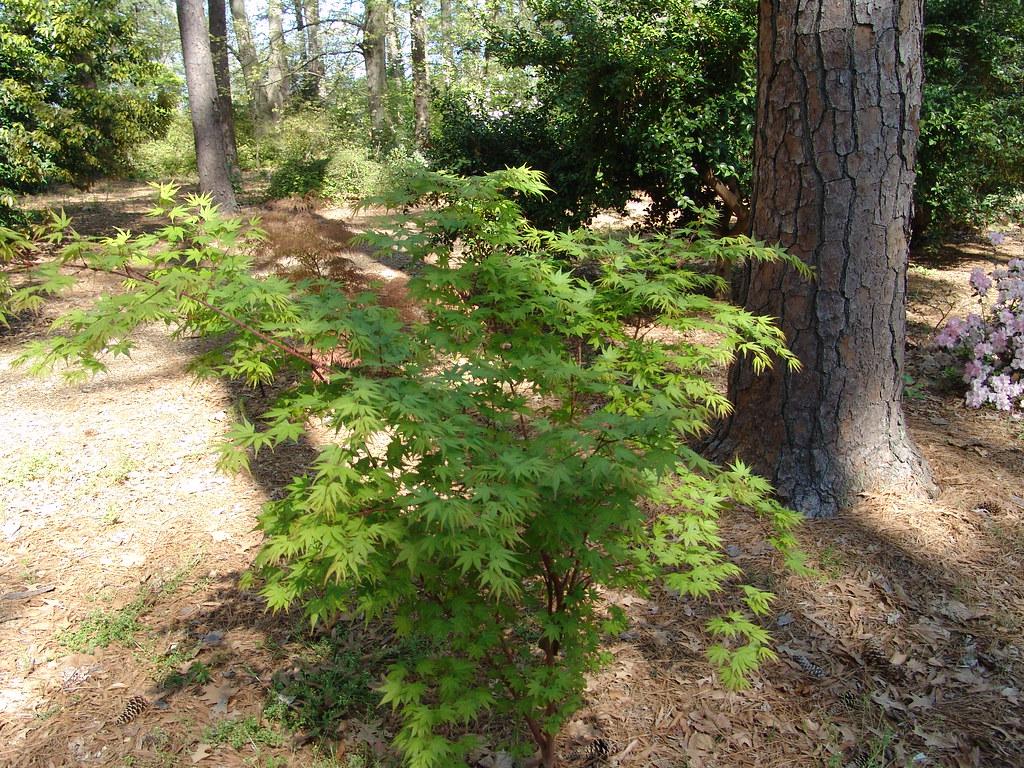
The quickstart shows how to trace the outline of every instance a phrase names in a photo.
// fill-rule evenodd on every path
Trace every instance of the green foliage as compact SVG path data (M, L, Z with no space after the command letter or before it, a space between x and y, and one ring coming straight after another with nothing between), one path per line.
M754 98L756 4L751 0L709 3L685 0L654 4L633 0L533 0L533 19L492 41L500 60L537 74L536 88L511 105L452 92L438 105L441 116L434 152L438 163L464 173L478 173L525 162L546 172L558 192L530 209L531 218L548 226L585 221L598 208L623 206L636 189L649 193L655 203L655 215L667 216L686 204L710 205L715 199L701 177L707 170L745 185L749 180Z
M931 234L939 235L952 229L979 226L1006 212L1024 186L1024 50L1024 6L1019 2L996 3L967 0L926 0L925 85L917 182L915 192L920 221Z
M326 640L313 648L309 658L301 659L299 671L293 675L275 677L271 703L267 706L266 714L278 720L290 729L301 729L318 738L330 739L336 733L340 721L353 716L364 715L379 703L380 696L374 689L374 682L365 657L350 650L341 650Z
M148 609L148 603L144 596L139 596L119 610L113 611L98 610L93 612L77 627L67 629L60 633L57 639L60 644L71 651L89 653L98 648L104 648L116 643L126 647L132 644L136 635L143 629L139 618Z
M268 192L269 197L276 199L311 193L319 194L323 190L326 170L329 161L326 157L312 160L288 159L281 163L271 176Z
M792 529L799 518L772 500L769 485L741 464L716 467L686 445L731 407L709 382L707 372L743 354L761 369L776 360L797 367L773 322L707 296L723 283L706 269L709 262L779 259L806 273L802 263L777 250L743 238L716 239L702 221L661 237L614 239L586 231L553 233L531 227L518 203L548 191L539 173L517 167L475 178L420 172L378 202L417 214L398 217L391 233L368 238L382 248L403 248L419 267L408 288L426 319L407 324L369 295L350 297L331 281L253 278L244 245L255 232L219 215L202 197L177 206L166 187L157 212L170 222L154 234L71 241L57 262L40 270L39 285L16 296L25 305L74 281L60 267L92 268L124 276L124 289L60 320L61 335L37 346L29 355L37 365L70 362L72 376L102 371L107 354L128 354L131 333L139 324L164 320L182 335L217 335L222 343L196 363L199 371L261 383L289 367L302 375L256 423L243 420L231 430L222 456L226 468L243 468L252 454L301 438L311 420L335 431L307 473L293 479L284 498L267 504L259 520L266 537L253 571L272 610L300 602L314 624L344 612L388 622L417 652L392 662L379 692L403 719L395 744L416 768L453 765L473 742L453 734L485 713L524 720L541 750L553 751L559 728L581 702L586 673L600 663L602 636L622 630L626 615L601 597L607 588L645 590L656 579L682 595L699 598L718 592L741 574L723 552L718 519L737 505L754 509L774 524L773 544L798 568ZM741 606L708 627L721 640L709 653L730 685L740 685L760 660L770 656L767 634L752 620L767 611L770 595L745 586ZM587 282L569 269L584 264L597 276ZM344 351L345 366L331 364L335 350Z
M215 745L226 744L237 750L247 745L273 747L279 747L284 741L279 733L263 723L254 715L239 719L228 719L220 720L205 730L203 740Z
M162 134L167 124L177 85L167 69L152 61L151 48L140 32L132 6L123 0L54 0L6 0L0 6L0 190L27 191L56 180L87 184L105 173L127 167L130 149L144 139Z
M165 136L140 144L131 151L131 174L143 179L161 181L194 177L196 173L196 162L193 131L190 117L186 112L178 111L170 122Z

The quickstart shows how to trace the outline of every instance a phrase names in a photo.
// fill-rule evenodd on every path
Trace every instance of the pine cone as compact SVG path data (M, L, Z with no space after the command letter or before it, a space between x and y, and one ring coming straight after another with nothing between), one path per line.
M149 707L149 703L147 699L136 694L128 699L124 708L120 715L115 720L115 725L125 725L130 723L136 719L139 715Z
M826 671L822 668L809 660L806 656L798 655L796 658L796 662L807 675L817 680L821 680L828 676Z
M868 664L884 668L889 666L889 656L885 652L884 647L879 639L875 637L870 637L865 641L865 645L862 654L864 661Z

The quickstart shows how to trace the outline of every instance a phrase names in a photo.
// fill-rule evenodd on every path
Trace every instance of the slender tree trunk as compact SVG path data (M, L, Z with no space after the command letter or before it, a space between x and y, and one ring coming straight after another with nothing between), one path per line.
M308 71L314 81L315 89L314 93L319 99L325 95L325 66L321 44L320 27L319 0L306 0L307 18L307 48L309 60Z
M384 144L388 127L385 99L386 77L385 42L388 0L367 0L362 49L364 56L368 93L368 104L371 126L371 142L378 146Z
M227 168L223 136L217 114L217 94L207 21L201 0L176 0L176 6L195 143L196 155L201 190L209 195L222 210L230 212L237 210L237 204Z
M386 61L388 78L401 86L405 80L405 66L401 40L399 18L394 0L392 0L387 7Z
M229 0L238 50L238 57L258 127L270 121L272 116L259 61L254 43L244 0Z
M411 53L414 97L414 133L417 146L424 149L429 142L429 86L426 53L426 25L423 13L422 0L410 0Z
M226 9L224 0L209 0L209 41L213 63L217 98L217 114L223 138L225 157L230 177L237 181L240 177L232 101L228 53Z
M444 85L449 85L456 77L456 66L453 36L453 19L452 0L440 0L440 43Z
M902 407L905 334L906 271L922 82L922 0L760 0L758 103L752 224L754 238L780 244L815 268L812 282L776 264L746 266L739 294L747 310L777 318L804 370L791 373L782 366L756 376L749 362L739 362L731 372L729 391L736 410L711 443L720 459L737 454L774 481L780 497L809 516L828 516L847 505L861 492L884 488L934 491L929 470L907 434Z
M296 34L298 39L299 53L299 68L292 72L292 81L294 92L304 100L308 100L311 95L309 91L310 85L310 79L308 75L309 53L307 23L305 5L303 0L293 0L292 5L296 23Z
M290 93L290 87L288 67L285 45L280 0L269 0L268 7L268 17L270 52L270 62L268 70L268 99L275 119L279 118L284 108Z

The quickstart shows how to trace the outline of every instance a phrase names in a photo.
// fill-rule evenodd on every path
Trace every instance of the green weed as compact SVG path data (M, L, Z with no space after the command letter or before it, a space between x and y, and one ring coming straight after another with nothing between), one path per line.
M68 466L60 451L36 451L23 457L11 468L3 482L16 487L22 487L32 482L54 479L67 474Z
M268 726L255 716L250 716L235 720L227 719L219 721L205 730L203 740L215 745L227 744L237 750L250 743L255 749L260 746L271 747L278 747L284 742L280 733Z
M292 730L302 729L316 736L328 736L334 733L338 722L357 713L366 713L378 704L380 697L373 689L374 682L365 659L353 652L334 649L328 641L323 641L311 647L302 669L293 677L274 679L272 696L265 710L268 715Z
M92 612L78 627L65 630L58 635L58 642L70 651L88 653L98 648L104 648L116 643L127 647L134 643L135 635L142 630L140 618L147 608L147 599L143 596L139 596L119 610L110 611L100 610Z

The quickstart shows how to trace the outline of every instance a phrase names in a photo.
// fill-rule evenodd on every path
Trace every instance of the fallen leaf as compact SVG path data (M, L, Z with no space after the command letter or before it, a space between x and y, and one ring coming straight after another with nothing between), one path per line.
M203 687L203 700L207 702L215 713L220 714L226 714L228 710L228 703L238 690L228 683L223 681L220 683L209 683Z
M207 743L200 742L190 756L191 761L193 765L200 762L209 756L211 747Z

